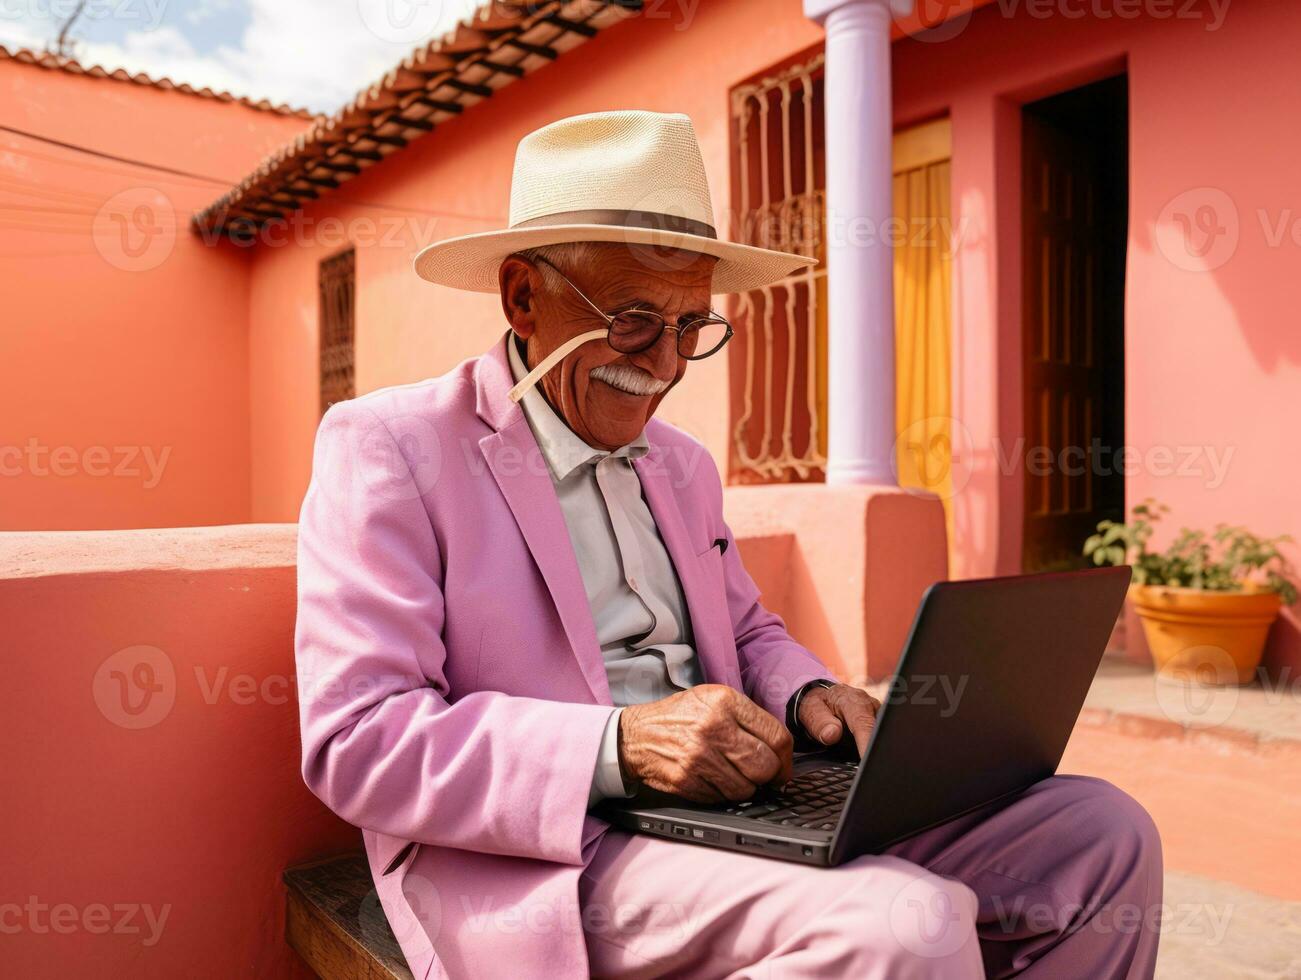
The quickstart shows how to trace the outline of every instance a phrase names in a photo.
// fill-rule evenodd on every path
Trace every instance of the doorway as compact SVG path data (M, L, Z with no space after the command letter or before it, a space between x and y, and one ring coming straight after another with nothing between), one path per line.
M1022 564L1027 572L1083 566L1082 544L1101 519L1121 519L1124 508L1124 473L1120 463L1124 437L1124 307L1128 204L1128 80L1122 75L1025 105L1022 110L1023 377L1024 445L1019 461L1025 472L1025 507Z

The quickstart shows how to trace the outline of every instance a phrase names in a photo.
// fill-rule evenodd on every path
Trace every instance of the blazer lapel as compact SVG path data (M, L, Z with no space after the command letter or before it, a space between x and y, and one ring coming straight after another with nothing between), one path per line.
M606 672L582 578L549 472L520 406L509 400L508 393L513 381L505 352L509 330L498 344L479 359L475 369L476 411L495 431L479 440L479 447L507 503L554 602L568 640L597 703L612 704Z
M540 573L550 592L568 639L597 703L612 704L607 677L584 585L558 499L537 445L527 424L522 421L485 437L478 444L520 529Z
M741 688L741 680L731 641L731 624L725 596L713 595L701 568L695 545L683 521L674 491L664 467L661 450L653 445L648 453L634 462L646 500L679 579L688 604L696 652L707 681Z

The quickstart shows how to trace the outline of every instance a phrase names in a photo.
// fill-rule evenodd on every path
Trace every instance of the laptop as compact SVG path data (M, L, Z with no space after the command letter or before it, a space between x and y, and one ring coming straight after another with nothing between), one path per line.
M707 806L647 790L628 800L606 801L598 812L605 820L634 832L814 865L834 866L864 854L879 853L893 844L949 820L1014 795L1055 773L1121 608L1130 579L1129 567L937 583L924 594L894 676L883 695L875 727L862 760L842 749L796 755L793 780L779 790L764 787L750 801Z

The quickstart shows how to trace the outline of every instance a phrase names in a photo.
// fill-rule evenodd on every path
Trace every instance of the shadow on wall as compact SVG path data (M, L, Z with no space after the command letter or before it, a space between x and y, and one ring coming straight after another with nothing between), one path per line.
M1301 462L1291 450L1301 397L1301 333L1292 328L1285 311L1301 305L1294 269L1301 252L1301 226L1283 234L1280 223L1294 220L1289 209L1264 203L1288 200L1282 188L1272 189L1267 185L1233 197L1219 188L1199 187L1173 195L1152 219L1136 220L1131 230L1130 275L1147 286L1130 292L1127 330L1128 426L1139 452L1169 451L1170 467L1144 466L1130 478L1126 493L1130 505L1152 496L1171 506L1173 521L1156 543L1158 547L1181 526L1245 525L1261 535L1301 534L1295 502ZM1263 666L1272 677L1294 675L1301 667L1301 614L1295 606L1285 609L1270 632ZM1294 544L1283 547L1294 566L1301 564L1301 550Z

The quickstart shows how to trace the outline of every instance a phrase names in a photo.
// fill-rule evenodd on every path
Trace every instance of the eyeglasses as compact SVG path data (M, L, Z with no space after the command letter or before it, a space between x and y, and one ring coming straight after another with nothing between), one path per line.
M701 360L714 354L723 348L733 335L732 327L727 320L714 314L689 316L686 320L679 318L676 325L670 324L664 316L653 310L632 309L609 314L603 311L553 264L539 257L535 261L551 269L598 315L607 323L609 331L606 340L612 348L623 354L635 354L649 349L657 343L666 329L677 332L677 353L687 360Z

